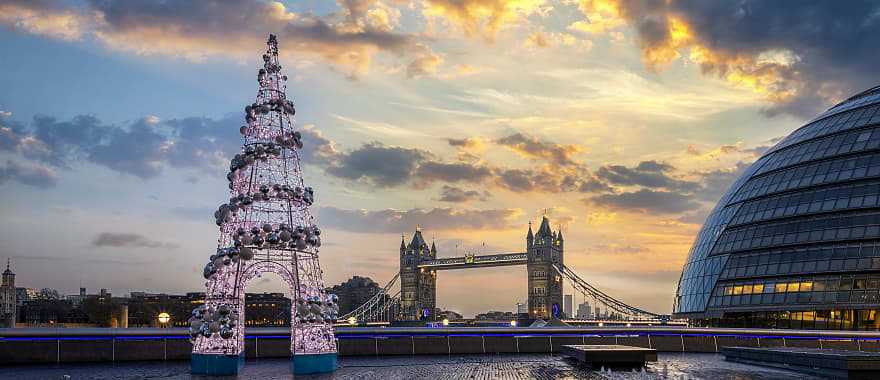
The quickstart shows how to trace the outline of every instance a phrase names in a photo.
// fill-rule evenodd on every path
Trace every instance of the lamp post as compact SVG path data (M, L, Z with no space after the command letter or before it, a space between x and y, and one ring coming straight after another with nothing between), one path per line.
M166 312L162 312L158 314L157 318L159 322L162 327L167 327L167 324L171 319L170 315Z

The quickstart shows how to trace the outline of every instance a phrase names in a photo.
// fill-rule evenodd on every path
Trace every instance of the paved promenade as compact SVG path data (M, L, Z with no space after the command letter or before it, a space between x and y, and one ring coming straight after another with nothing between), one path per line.
M395 357L340 357L340 369L333 374L297 377L297 379L328 380L407 379L470 379L474 380L491 379L536 379L540 380L559 379L572 379L643 380L652 379L773 380L818 379L791 372L727 362L719 354L684 354L660 353L658 362L649 364L646 373L619 372L603 373L578 367L558 356L540 354ZM64 379L68 375L70 380L89 379L201 379L189 374L189 362L174 361L170 362L142 362L94 364L73 364L58 366L23 366L2 368L0 379ZM258 361L249 361L238 378L243 379L291 379L288 359L262 359Z

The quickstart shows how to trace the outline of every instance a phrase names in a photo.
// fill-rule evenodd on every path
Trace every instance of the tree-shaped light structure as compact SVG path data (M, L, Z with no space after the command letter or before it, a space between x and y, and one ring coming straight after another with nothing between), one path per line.
M231 160L228 178L231 198L219 207L214 216L220 229L217 252L212 255L204 269L207 289L205 304L193 311L190 332L193 343L192 369L194 373L219 375L236 373L243 362L245 289L249 281L265 272L278 274L291 290L291 348L295 373L327 372L336 369L336 345L332 327L338 308L335 295L326 295L318 258L318 249L321 244L321 230L317 227L309 209L314 199L313 189L304 185L300 157L301 137L292 120L295 111L293 102L286 98L286 76L281 74L276 36L270 35L262 69L258 73L259 90L254 104L245 107L246 124L240 128L244 143L241 152Z

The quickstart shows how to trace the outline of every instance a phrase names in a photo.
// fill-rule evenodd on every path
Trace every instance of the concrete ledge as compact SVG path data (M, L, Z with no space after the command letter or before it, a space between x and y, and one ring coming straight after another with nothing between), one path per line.
M515 353L519 352L518 343L518 338L511 336L484 336L485 353Z
M728 361L782 368L818 375L828 378L861 379L877 379L880 375L880 353L808 348L762 348L740 347L726 347L721 350Z
M338 349L339 355L346 356L374 356L378 354L377 347L377 340L373 338L364 338L360 339L338 339Z
M450 347L449 338L445 336L419 336L413 337L414 347L414 354L419 355L435 355L450 354Z
M402 336L398 337L390 337L378 338L376 341L378 355L412 355L414 350L413 343L413 337L409 336Z
M449 336L449 354L480 354L485 353L482 336Z
M578 361L584 363L594 366L601 365L633 365L642 366L649 361L657 361L657 351L653 349L618 345L566 345L561 347L561 353Z

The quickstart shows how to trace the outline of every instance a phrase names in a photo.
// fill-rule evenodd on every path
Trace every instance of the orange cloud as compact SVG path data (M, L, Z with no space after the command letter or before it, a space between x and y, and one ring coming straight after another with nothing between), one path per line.
M12 3L0 4L0 24L32 34L70 41L80 39L86 26L90 21L87 15L68 9L53 7L42 8L37 4L23 2L19 3Z
M487 41L494 41L499 30L509 24L514 24L524 16L540 12L546 0L427 0L423 9L423 14L429 18L438 18L450 21L462 28L467 36L482 35Z
M746 52L736 52L731 49L719 48L717 42L709 44L704 36L697 32L689 21L696 16L676 7L674 2L649 2L610 0L582 0L578 7L587 19L570 24L569 30L593 34L606 33L619 33L618 29L627 25L634 27L638 33L643 63L652 70L661 71L674 61L682 61L699 65L703 73L715 75L738 87L750 90L765 97L772 102L778 104L786 103L815 89L808 89L807 78L793 66L801 60L793 51L784 48L764 49L740 49ZM819 97L832 97L838 94L829 85Z
M67 40L79 39L85 35L90 35L111 49L143 55L168 55L195 61L200 61L216 56L247 59L259 54L267 33L277 33L285 54L300 56L304 53L319 57L344 69L354 76L364 74L369 70L373 57L381 51L404 55L416 45L414 36L392 32L398 21L400 15L398 10L373 1L348 1L343 3L343 12L322 17L291 12L280 2L253 0L219 3L195 2L170 5L162 3L115 1L111 0L74 7L21 3L26 5L0 5L0 24L6 24L29 33Z

